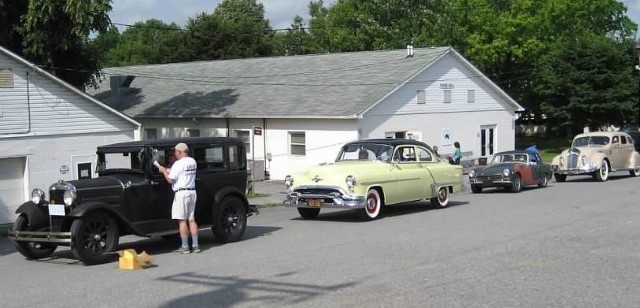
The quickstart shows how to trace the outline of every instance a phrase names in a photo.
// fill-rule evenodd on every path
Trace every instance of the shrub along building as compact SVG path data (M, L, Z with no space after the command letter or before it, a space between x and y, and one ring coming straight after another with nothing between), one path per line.
M109 68L104 71L108 77L92 95L143 124L143 138L162 138L188 136L233 136L244 140L255 180L266 178L282 179L288 174L319 163L333 161L341 145L349 141L365 138L409 138L421 140L432 146L438 145L441 154L453 153L453 141L458 141L470 158L488 156L495 152L514 148L516 114L524 109L451 47L397 50L196 62Z
M103 144L136 140L140 124L134 120L97 100L4 48L0 46L0 224L14 222L16 208L29 199L31 189L36 188L47 190L50 185L58 180L70 180L97 176L94 172L96 147Z

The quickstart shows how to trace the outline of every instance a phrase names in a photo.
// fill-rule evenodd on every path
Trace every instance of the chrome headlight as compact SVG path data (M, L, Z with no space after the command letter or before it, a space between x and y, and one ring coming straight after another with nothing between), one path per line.
M472 171L469 171L468 175L470 178L474 178L476 175L476 174L475 170L470 170Z
M345 183L349 189L350 190L352 191L356 184L356 178L352 175L346 176Z
M582 165L586 165L587 163L587 157L586 155L582 155L581 157L581 161Z
M290 175L287 175L285 178L284 183L287 188L288 188L292 187L294 182L294 178Z
M45 198L45 194L44 191L38 188L34 189L33 189L31 193L31 201L36 204L41 204Z
M505 169L502 171L502 175L505 177L509 177L511 174L511 170L509 169Z
M76 198L76 194L74 190L69 190L65 191L63 196L64 202L65 205L70 206L74 203Z
M564 165L565 158L564 157L560 157L559 160L559 165L562 166Z

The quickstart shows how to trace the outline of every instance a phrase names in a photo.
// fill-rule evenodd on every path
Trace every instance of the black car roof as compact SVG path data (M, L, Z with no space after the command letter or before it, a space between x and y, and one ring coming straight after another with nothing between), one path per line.
M498 155L521 154L531 154L523 150L512 150L510 151L505 151L496 153L493 155Z
M147 147L170 148L181 142L185 143L191 147L199 145L228 144L244 144L240 139L231 137L189 137L187 138L154 139L149 139L111 144L97 147L97 151L106 153L113 152L119 153L122 152L134 152Z
M388 144L393 146L402 145L415 145L430 148L428 145L423 142L411 139L391 138L386 138L384 139L364 139L351 142L350 142L346 144L363 143Z

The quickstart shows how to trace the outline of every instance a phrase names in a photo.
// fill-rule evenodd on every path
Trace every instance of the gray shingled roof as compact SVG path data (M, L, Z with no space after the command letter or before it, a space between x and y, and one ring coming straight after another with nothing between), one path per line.
M406 57L406 50L359 52L313 55L194 62L110 68L104 70L106 77L99 89L91 92L96 98L132 117L184 117L281 118L285 117L342 118L355 117L449 51L448 47L416 48L414 57ZM110 89L109 77L118 74L136 76L129 88L120 89L120 95Z

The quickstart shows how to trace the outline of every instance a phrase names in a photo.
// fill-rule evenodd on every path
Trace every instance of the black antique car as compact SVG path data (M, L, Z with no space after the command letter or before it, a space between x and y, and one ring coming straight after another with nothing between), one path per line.
M488 165L477 167L469 171L468 175L472 193L478 193L482 192L483 188L491 187L495 187L507 189L513 192L519 192L523 186L532 185L538 185L538 187L546 187L552 175L550 165L543 163L539 154L530 153L523 151L508 151L495 154L492 158Z
M29 259L37 259L49 257L59 245L70 246L73 254L86 265L108 262L117 248L120 236L131 234L144 237L175 237L178 232L178 223L170 218L173 193L170 185L152 163L157 161L166 166L172 163L173 146L182 141L189 146L191 156L196 160L198 167L196 179L197 202L195 213L196 220L201 228L210 227L218 240L223 243L238 241L244 233L248 217L257 211L254 207L249 205L245 195L247 180L247 170L245 146L241 140L233 138L207 137L135 141L102 146L97 148L97 178L55 182L48 189L48 195L42 190L37 188L32 191L31 200L21 205L16 212L18 216L9 234L19 252Z

